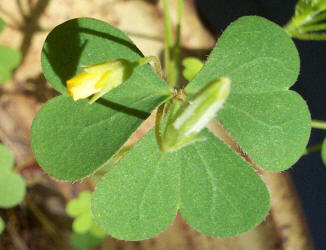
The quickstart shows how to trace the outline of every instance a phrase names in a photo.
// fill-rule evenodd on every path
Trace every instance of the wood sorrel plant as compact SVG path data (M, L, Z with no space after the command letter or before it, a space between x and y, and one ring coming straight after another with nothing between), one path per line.
M66 81L83 72L82 66L121 60L136 62L144 56L124 33L104 22L89 18L74 19L57 26L48 36L45 42L42 55L43 72L50 83L61 95L51 100L41 108L33 123L31 135L33 151L38 162L47 173L60 180L73 181L87 177L106 166L119 152L126 141L155 108L159 107L155 132L151 131L132 148L99 182L92 196L92 212L102 230L117 238L127 240L143 240L154 236L163 231L174 219L178 211L192 227L203 233L219 237L232 236L251 229L265 218L270 207L270 199L268 189L253 166L272 171L282 171L294 164L303 153L309 137L311 125L310 116L306 103L299 95L288 88L296 81L299 71L299 57L293 42L281 27L261 17L250 16L238 19L226 29L201 70L185 87L177 83L177 71L180 35L180 24L174 43L170 23L166 22L165 72L168 84L154 72L149 65L139 65L133 68L127 78L119 82L92 104L85 100L74 101L66 89ZM204 127L206 122L213 116L220 122L250 159L250 164ZM103 82L97 86L91 84L91 91L86 96L97 93L105 86ZM224 95L215 84L226 82L231 90L226 88ZM165 18L169 20L167 1L165 1ZM217 105L214 98L224 102L224 107ZM181 16L182 1L179 0L179 21ZM164 110L167 110L166 119L162 122ZM206 102L204 97L213 98ZM83 84L78 80L75 84Z

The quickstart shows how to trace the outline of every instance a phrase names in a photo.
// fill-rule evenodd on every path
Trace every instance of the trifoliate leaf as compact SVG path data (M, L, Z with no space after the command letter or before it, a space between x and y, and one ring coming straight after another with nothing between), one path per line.
M104 238L106 235L96 224L93 218L91 211L91 192L89 191L83 191L79 194L78 198L72 200L67 204L66 211L68 215L75 218L72 225L74 232L78 233L79 234L84 234L88 232L92 234L98 238Z

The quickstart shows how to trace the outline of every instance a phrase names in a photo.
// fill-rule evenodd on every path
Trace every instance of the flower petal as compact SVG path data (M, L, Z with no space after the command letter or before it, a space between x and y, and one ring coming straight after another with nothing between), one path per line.
M85 72L92 73L102 73L107 71L111 71L121 68L119 67L123 67L124 60L122 59L116 59L118 60L113 60L100 63L95 64L93 65L85 66L83 67Z
M84 72L79 74L71 79L67 81L67 89L68 93L72 96L74 100L83 99L81 98L86 98L95 93L99 92L100 89L95 87L96 83L102 78L102 74L100 73L90 73Z

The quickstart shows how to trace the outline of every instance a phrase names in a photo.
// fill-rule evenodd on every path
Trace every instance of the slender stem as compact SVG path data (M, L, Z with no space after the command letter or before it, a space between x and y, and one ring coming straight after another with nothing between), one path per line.
M163 37L151 35L149 35L141 33L134 32L128 31L124 31L128 36L132 36L141 38L149 40L156 41L161 43L165 41L164 40Z
M322 144L317 144L315 145L314 145L310 147L306 148L303 154L304 155L306 155L310 153L316 152L321 150Z
M27 167L28 167L34 163L35 163L35 161L34 157L32 157L30 158L24 162L20 164L13 167L13 171L18 172L23 169Z
M154 67L157 74L161 77L162 77L162 70L160 62L158 58L154 56L150 56L141 58L137 61L136 62L137 66L138 66L151 62L155 63L154 64Z
M42 225L44 228L55 242L59 245L57 246L62 246L63 244L62 236L61 235L59 229L56 228L56 227L46 216L36 205L28 195L26 197L26 201L27 205L32 212Z
M322 24L318 24L306 25L299 28L300 32L305 32L318 31L325 30L326 28L326 23L320 23Z
M100 180L105 174L112 170L112 169L128 152L132 149L134 145L129 145L131 146L124 146L115 154L106 162L91 176L91 180L96 182Z
M20 13L20 15L24 18L22 19L26 20L28 16L26 12L23 8L21 0L16 0L16 4Z
M326 122L324 121L316 120L312 120L311 124L312 128L321 129L326 130Z
M176 76L174 76L176 82L178 82L178 71L180 64L180 54L181 48L180 44L181 38L181 22L183 7L183 0L178 0L178 4L177 19L177 27L176 36L176 40L174 48L174 60L177 68L176 69ZM178 86L176 87L180 88L183 86Z
M40 183L44 180L44 175L38 175L30 178L26 178L25 181L27 186L30 187Z
M158 109L156 114L155 127L155 134L158 146L162 152L162 126L161 128L162 121L164 114L165 103L161 105L160 105Z
M175 87L172 79L171 78L171 52L173 45L173 37L171 21L169 9L169 5L168 0L164 0L163 5L164 3L164 15L165 35L165 39L164 58L164 68L166 76L166 78L168 82L171 87Z
M183 7L183 0L178 0L178 6L177 19L177 23L176 40L176 47L180 47L181 28L181 22Z
M303 40L312 40L321 41L326 40L326 34L325 32L321 32L320 34L320 32L304 33L299 33L299 32L297 33L292 35L292 37L297 38Z

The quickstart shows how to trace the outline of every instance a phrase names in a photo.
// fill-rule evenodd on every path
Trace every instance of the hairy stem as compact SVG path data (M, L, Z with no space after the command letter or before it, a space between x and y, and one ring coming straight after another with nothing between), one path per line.
M311 124L312 128L321 129L326 130L326 122L324 121L316 120L312 120Z
M181 88L182 86L181 87L178 83L177 85L178 79L178 71L180 64L180 54L181 48L180 44L181 38L181 22L183 6L183 0L178 0L178 5L177 20L177 24L176 39L174 49L174 60L176 67L176 74L174 77L176 82L177 88Z
M158 109L156 114L155 127L155 134L158 146L162 152L162 125L161 127L163 116L164 118L164 112L165 104L161 104Z
M321 150L322 144L317 144L312 146L311 146L305 149L304 153L302 154L305 155L306 155L310 153L316 152Z
M144 57L140 59L136 62L138 66L148 63L153 62L156 73L161 77L162 77L162 70L160 62L158 58L154 56L147 56L149 57Z

